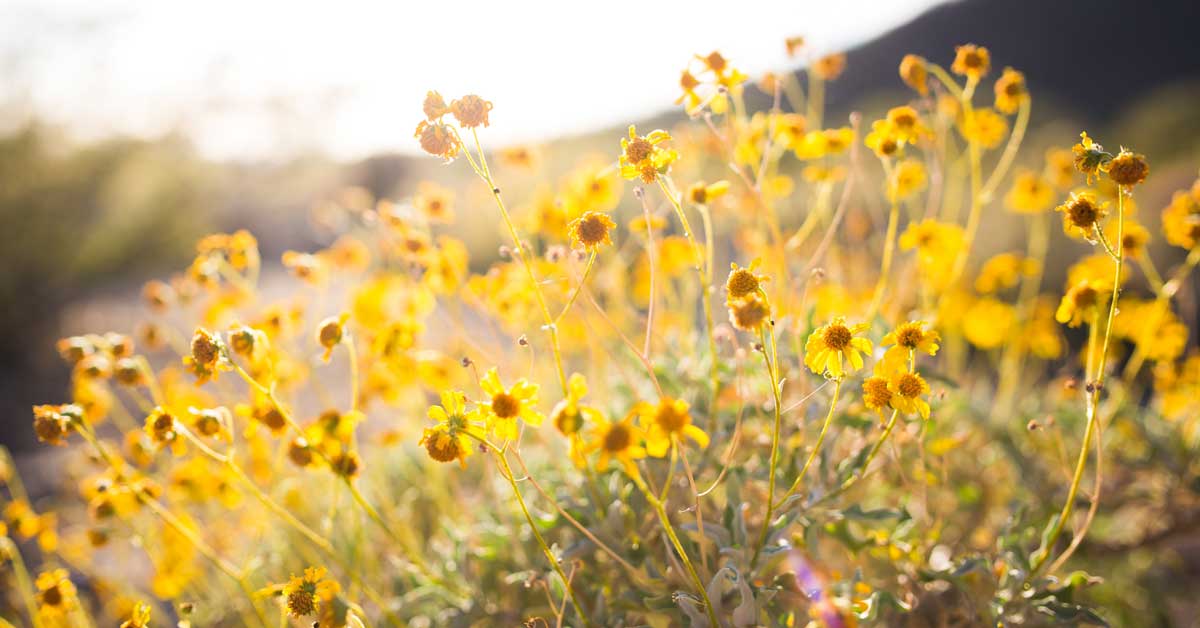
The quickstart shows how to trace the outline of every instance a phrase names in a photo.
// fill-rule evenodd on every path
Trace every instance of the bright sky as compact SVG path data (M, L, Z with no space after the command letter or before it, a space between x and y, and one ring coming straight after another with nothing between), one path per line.
M412 135L425 91L436 88L448 98L475 92L494 102L489 144L528 141L630 121L670 106L678 94L677 80L690 55L716 49L749 74L788 66L782 40L800 33L818 53L839 50L872 37L919 14L937 0L760 0L665 2L650 0L612 0L585 3L563 0L266 2L213 0L197 2L110 0L0 0L0 113L8 123L31 112L64 126L74 135L87 140L120 132L148 136L180 128L210 157L241 159L271 158L313 148L345 159L381 151L416 151Z

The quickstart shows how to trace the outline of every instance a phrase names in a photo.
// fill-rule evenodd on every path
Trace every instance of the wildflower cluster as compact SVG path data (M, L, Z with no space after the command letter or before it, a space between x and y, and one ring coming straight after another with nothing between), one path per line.
M1031 159L1020 151L1031 121L1032 93L1018 69L995 71L987 48L964 44L939 63L911 54L899 61L898 82L909 98L830 124L825 85L854 70L843 53L818 54L797 36L785 48L805 68L752 79L717 51L689 59L678 83L687 120L667 130L605 136L597 155L566 166L543 147L484 148L493 103L473 94L450 100L429 91L414 136L422 150L455 166L393 199L352 187L317 207L329 246L265 261L249 232L208 235L183 273L143 287L146 319L125 332L66 337L56 347L72 373L64 404L32 407L32 430L61 451L80 502L31 500L8 458L1 458L0 568L11 569L0 610L34 626L108 624L143 628L159 617L178 617L181 625L378 625L757 626L953 625L1045 625L1046 620L1100 623L1151 570L1112 570L1108 549L1155 536L1177 503L1194 504L1197 469L1184 463L1200 444L1200 370L1185 285L1200 260L1200 181L1176 193L1161 214L1161 235L1176 254L1169 270L1133 198L1150 203L1148 158L1130 150L1108 151L1089 136ZM501 247L467 246L462 219L496 228ZM1026 237L985 243L984 219L1013 225ZM750 111L752 89L772 106ZM1159 560L1149 540L1143 564Z

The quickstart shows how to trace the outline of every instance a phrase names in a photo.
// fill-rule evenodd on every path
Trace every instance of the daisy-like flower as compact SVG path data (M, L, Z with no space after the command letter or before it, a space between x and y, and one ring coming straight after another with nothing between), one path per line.
M869 354L872 350L872 343L868 338L854 337L870 328L868 323L861 323L847 327L844 317L836 317L830 323L815 330L808 337L805 349L805 363L811 371L819 375L824 374L836 379L861 368L863 364L863 353ZM848 359L850 369L845 363Z
M321 603L329 603L338 592L340 588L337 582L326 578L326 569L319 567L307 567L302 576L292 576L288 583L281 589L289 615L298 618L315 614L319 609Z
M989 72L990 66L990 54L987 48L970 44L966 44L956 47L956 56L951 66L951 71L977 81Z
M919 414L924 419L928 419L930 414L930 405L921 397L930 393L930 388L927 383L919 374L912 372L902 372L891 375L888 380L888 389L891 393L890 403L891 407L905 414Z
M755 258L748 267L741 267L736 263L731 263L731 271L726 281L727 300L733 301L757 294L762 288L761 284L770 280L768 275L754 273L761 264L761 258Z
M865 379L862 386L864 403L868 409L876 411L882 415L884 409L890 407L892 396L887 377L875 375Z
M431 458L440 462L451 462L457 460L461 466L466 467L466 459L472 452L474 448L473 438L483 439L485 435L482 429L474 422L478 420L478 412L467 412L464 395L457 391L442 391L441 396L441 406L430 406L427 412L428 417L437 423L434 427L425 429L419 444L424 447Z
M1077 327L1097 313L1106 300L1105 295L1110 286L1098 286L1088 280L1083 280L1070 287L1064 295L1055 313L1055 318L1059 323L1066 324L1070 327Z
M645 183L652 183L657 180L658 176L667 172L671 164L679 158L676 150L663 148L661 144L672 139L668 132L656 129L645 136L638 135L635 126L631 125L628 131L630 137L621 140L622 153L619 159L620 170L623 177L627 179L641 178Z
M914 144L923 136L930 134L930 130L923 123L916 109L907 105L890 109L887 113L886 119L892 126L896 136L902 143Z
M610 231L617 226L604 212L588 211L570 223L568 228L571 244L573 248L586 250L594 253L603 244L611 245Z
M1018 173L1014 178L1012 186L1005 198L1006 205L1013 211L1019 213L1034 214L1042 212L1049 208L1053 203L1054 189L1047 180L1035 172L1027 170Z
M634 460L645 458L647 454L646 448L642 445L644 434L634 423L634 418L637 414L636 409L619 421L611 422L603 418L597 420L584 447L584 454L598 452L597 469L602 471L607 469L611 461L616 460L630 476L638 474Z
M739 299L728 301L729 318L734 327L740 330L750 332L756 332L765 324L770 321L771 311L769 303L761 294L756 293Z
M515 439L518 432L518 419L532 426L539 426L544 418L536 410L538 386L529 382L524 378L516 380L510 388L505 388L498 377L497 369L493 367L486 372L480 382L481 387L490 398L489 402L484 404L487 408L490 427L498 438L505 440Z
M1092 242L1095 238L1094 229L1105 217L1107 203L1099 203L1094 193L1083 191L1085 192L1072 193L1067 201L1057 207L1056 211L1062 213L1064 233L1070 236L1085 239Z
M724 180L720 180L711 184L706 184L702 181L696 183L689 187L687 191L687 197L693 204L702 205L708 204L720 197L725 195L730 190L730 183Z
M582 403L582 399L588 392L586 380L582 374L574 372L569 379L567 397L554 406L551 413L551 419L556 429L562 434L569 437L580 433L585 424L593 422L602 416L600 410Z
M1010 67L1006 67L1003 71L1001 77L997 79L994 85L995 101L995 108L1006 114L1012 114L1017 111L1021 103L1028 98L1024 74Z
M160 448L169 447L174 455L178 456L183 454L186 450L184 438L178 431L176 420L170 412L161 407L155 407L146 418L144 424L144 433Z
M686 401L664 397L656 404L642 402L637 405L636 410L640 417L641 424L645 426L646 440L646 450L649 455L659 458L667 454L674 439L689 438L702 448L708 447L709 439L707 433L693 424L689 405Z
M343 313L335 317L329 317L323 320L318 327L316 337L319 344L325 349L322 357L323 361L328 362L334 349L338 345L342 342L345 337L345 326L349 318L349 313Z
M929 324L924 321L910 321L901 324L882 338L881 345L889 347L885 353L885 360L895 359L902 363L906 362L910 355L920 352L933 356L937 353L941 339L939 333L925 327Z
M37 597L39 614L43 620L61 620L78 602L76 595L76 588L65 569L55 569L40 573L36 579Z

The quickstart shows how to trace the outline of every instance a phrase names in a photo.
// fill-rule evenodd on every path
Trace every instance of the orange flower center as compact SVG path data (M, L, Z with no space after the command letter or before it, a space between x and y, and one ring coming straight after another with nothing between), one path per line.
M493 397L491 407L493 413L498 417L502 419L509 419L514 418L520 413L520 401L508 393L501 392Z
M898 392L904 397L909 398L916 398L921 394L923 387L920 379L916 374L907 373L900 376L897 385Z
M604 450L610 453L618 453L623 451L629 447L632 443L632 434L627 426L618 423L611 426L606 433L603 440L603 446Z
M843 325L839 324L831 324L825 330L823 334L823 341L828 348L839 351L849 347L852 337L851 331Z

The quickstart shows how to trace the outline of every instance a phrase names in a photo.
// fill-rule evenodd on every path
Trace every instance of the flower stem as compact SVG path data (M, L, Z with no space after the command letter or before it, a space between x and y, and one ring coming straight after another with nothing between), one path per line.
M590 622L577 599L571 581L563 571L557 559L546 543L531 515L504 452L500 450L494 450L499 465L505 478L509 482L527 523L540 548L556 573L562 581L564 588L577 614L585 626L591 626Z

